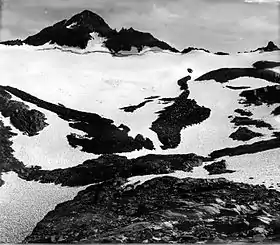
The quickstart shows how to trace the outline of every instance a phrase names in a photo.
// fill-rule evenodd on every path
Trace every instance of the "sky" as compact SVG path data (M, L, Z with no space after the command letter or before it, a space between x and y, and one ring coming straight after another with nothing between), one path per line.
M63 19L67 19L85 9L90 10L100 15L113 28L118 30L123 27L127 28L132 27L140 31L149 32L159 39L165 41L180 50L190 46L201 47L206 48L212 51L219 51L234 52L254 49L266 45L271 40L279 44L279 22L280 24L279 16L280 12L279 0L46 0L2 0L2 16L0 36L1 40L22 39L34 34L38 32L42 29Z

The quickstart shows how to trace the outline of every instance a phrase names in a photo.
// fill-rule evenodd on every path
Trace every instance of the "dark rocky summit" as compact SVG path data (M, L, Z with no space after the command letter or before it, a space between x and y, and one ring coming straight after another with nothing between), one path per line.
M74 199L58 205L39 222L33 231L23 242L28 243L166 243L187 243L204 242L221 243L236 242L279 241L280 227L279 215L280 211L280 193L274 190L269 190L263 186L256 186L231 182L221 178L211 180L201 179L179 179L172 177L163 177L150 180L139 186L124 186L125 180L120 178L93 185L80 192Z
M85 49L89 41L94 38L90 34L94 32L106 39L103 44L108 50L114 54L116 54L121 51L129 51L134 47L140 52L145 47L154 47L175 52L180 52L164 42L157 39L149 33L141 32L133 29L133 28L126 29L122 28L119 32L113 29L98 15L88 10L84 10L83 12L75 15L68 20L63 20L51 26L45 28L35 35L27 37L24 41L18 40L1 42L0 44L15 45L26 44L36 46L42 45L47 43L56 44L63 46L77 47L83 49Z
M262 137L263 135L263 134L255 132L245 127L239 127L236 131L229 136L231 138L234 140L243 141L248 141L254 138L258 137Z
M151 130L157 133L159 140L163 144L162 149L174 148L178 146L181 140L181 130L186 127L199 123L207 119L210 115L210 109L196 104L195 100L188 99L189 91L183 91L179 97L175 98L174 102L172 105L165 107L162 111L158 112L159 116L157 120L152 123Z
M258 48L255 50L249 52L254 52L258 51L263 52L269 52L276 51L280 50L278 46L271 41L269 41L267 45L268 46Z
M153 102L153 99L147 99L149 100L145 100L145 101L140 103L137 105L133 105L125 107L120 108L120 110L122 110L126 112L130 112L132 113L136 110L145 106L147 103L152 102Z
M139 134L134 138L129 136L128 135L127 125L125 131L123 128L124 125L120 125L119 127L115 126L113 121L107 118L103 118L97 114L91 113L83 112L54 104L44 101L18 89L8 86L0 86L3 90L8 92L27 102L34 104L39 107L50 111L57 114L62 119L69 122L69 127L80 130L86 133L86 136L74 134L67 135L67 139L72 147L82 146L82 150L91 153L100 154L124 152L128 152L144 148L152 150L154 147L151 140Z
M209 175L217 175L219 174L232 173L236 171L232 170L228 170L227 168L226 161L224 160L220 160L222 161L215 162L211 164L204 166L204 170L205 168L209 173Z
M46 118L43 113L39 111L34 109L30 110L29 107L22 102L16 101L11 99L12 97L11 95L1 88L0 89L0 110L1 114L5 117L9 117L12 125L19 130L25 134L29 136L35 136L48 125L46 122Z
M178 154L174 155L148 155L132 159L116 155L103 155L99 158L85 161L84 163L67 169L43 170L38 167L25 168L18 176L28 181L38 181L42 183L49 183L60 184L63 186L84 186L90 184L97 183L110 180L118 177L127 178L140 175L161 174L173 173L176 170L180 170L190 172L195 167L202 165L203 162L207 162L208 158L201 157L194 154Z
M189 48L186 48L180 52L183 54L186 54L191 52L192 51L203 51L207 53L210 53L210 51L203 48L187 47Z

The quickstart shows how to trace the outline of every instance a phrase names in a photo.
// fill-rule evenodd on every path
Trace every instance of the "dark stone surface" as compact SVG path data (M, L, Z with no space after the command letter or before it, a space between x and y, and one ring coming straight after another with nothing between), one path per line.
M14 40L12 40L0 42L0 44L10 46L19 46L23 45L23 44L22 40L18 39Z
M82 186L109 180L118 177L128 178L133 176L155 174L165 174L174 172L176 170L180 170L188 172L192 170L195 167L202 165L202 163L208 160L207 158L201 157L194 154L178 154L176 155L148 155L132 159L116 155L104 155L96 159L84 161L86 162L77 166L65 169L47 170L42 170L38 167L27 168L19 174L19 177L28 181L39 181L42 183L50 183L61 184L64 186Z
M258 128L267 128L271 130L273 129L271 125L270 124L265 122L261 120L252 119L248 117L240 116L236 116L230 121L236 126L256 126Z
M254 138L258 137L262 137L263 135L263 134L255 132L245 127L239 127L236 131L229 136L231 138L234 140L243 141L248 141Z
M13 133L10 127L5 126L1 119L0 120L0 189L4 182L2 179L1 181L1 175L3 172L7 172L12 171L21 172L25 168L24 164L16 159L13 155L14 150L12 148L12 143L13 145L11 138L17 134Z
M241 92L240 95L244 100L242 102L243 104L252 105L261 105L264 103L270 105L277 103L280 103L280 86L278 85L274 86L268 86L256 89L249 90Z
M29 136L35 136L47 126L46 119L45 115L39 111L34 109L30 110L29 107L22 102L16 101L11 99L11 95L1 88L0 89L0 110L1 114L5 117L9 117L12 125L19 130L25 134Z
M178 84L181 90L188 90L188 81L192 79L190 75L187 76L183 78L178 80L177 84Z
M254 68L259 69L265 69L274 68L280 66L280 62L270 61L257 61L259 62L255 62L253 65Z
M253 115L253 113L249 111L242 109L238 108L240 109L237 109L234 111L242 116L248 116L248 117Z
M180 52L183 54L186 54L190 52L195 50L202 51L207 52L205 53L210 53L210 51L203 48L187 47L189 48L186 48Z
M214 80L220 83L225 83L231 80L232 80L243 77L250 77L262 79L267 81L276 83L280 83L280 74L273 71L264 69L246 68L219 68L221 69L214 70L207 73L203 75L196 79L196 81L210 80Z
M280 106L279 106L273 110L272 113L275 117L276 116L280 115Z
M146 97L145 100L151 100L159 98L161 96L148 96L150 97Z
M231 147L213 151L213 152L209 154L210 157L214 159L226 156L233 156L249 154L266 151L268 150L280 148L280 135L274 135L273 139L259 141L251 144L248 144L240 145L236 147Z
M145 106L147 103L152 102L154 101L152 99L148 99L150 100L147 100L138 104L139 105L133 105L121 108L119 109L124 111L126 112L130 112L132 113L136 110Z
M199 105L193 100L188 99L189 91L183 91L179 97L175 98L174 102L172 105L165 107L162 111L158 112L159 116L157 120L152 123L151 129L157 134L160 141L163 144L162 149L174 148L178 146L181 140L181 130L186 127L199 123L207 119L210 115L210 109Z
M221 52L217 52L214 54L219 55L229 55L229 53L225 52L223 52L219 51Z
M236 171L232 170L228 170L227 168L226 161L224 160L220 160L222 161L215 162L211 164L204 166L204 170L205 168L209 173L209 175L217 175L219 174L232 173Z
M209 180L203 179L179 179L172 177L154 178L138 186L123 186L125 180L120 178L91 186L80 192L74 199L58 205L39 222L31 234L23 242L28 243L154 243L192 243L197 242L228 243L234 241L238 242L279 241L280 227L279 223L280 203L280 193L274 190L269 190L264 187L231 182L221 178Z
M240 90L252 88L248 86L233 86L227 85L226 87L233 90Z
M269 41L267 45L267 46L259 48L258 48L255 50L251 52L259 51L264 52L269 52L276 51L280 50L278 46L271 41Z
M154 149L153 143L150 139L146 138L139 134L135 138L128 136L127 125L125 131L123 128L124 125L117 127L111 119L103 118L97 114L93 113L89 113L71 109L63 106L61 106L44 101L20 90L9 86L0 86L2 89L7 91L25 101L36 105L41 108L45 109L57 114L60 118L69 122L69 126L82 131L86 133L86 136L74 134L67 135L67 139L72 147L82 146L82 150L90 153L101 154L111 153L128 152L145 148L150 150Z
M120 51L130 51L132 47L136 47L138 51L138 52L142 51L145 46L153 48L153 47L157 47L163 50L168 50L174 52L180 52L166 43L155 38L149 33L142 32L135 30L132 28L126 29L122 28L119 32L116 33L105 41L105 46L113 53L117 53Z

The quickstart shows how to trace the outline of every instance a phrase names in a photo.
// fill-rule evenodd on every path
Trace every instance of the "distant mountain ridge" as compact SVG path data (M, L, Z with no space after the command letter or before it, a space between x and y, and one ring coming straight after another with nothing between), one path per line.
M21 45L25 44L33 46L39 46L50 43L51 44L56 44L60 46L65 46L86 49L90 42L91 41L96 41L97 37L103 39L97 41L101 46L113 54L117 54L121 52L128 52L132 51L138 53L144 50L145 48L150 49L172 51L170 52L186 54L193 51L203 51L208 53L212 52L204 48L189 47L184 49L181 51L171 46L167 43L156 38L151 34L147 32L142 32L129 27L129 29L123 28L119 31L113 29L106 23L104 19L97 14L88 10L84 10L68 19L65 19L43 29L37 34L29 36L23 40L18 39L0 42L0 44L9 45ZM280 49L271 40L266 47L262 47L251 51L245 51L245 53L250 52L270 52ZM216 55L229 55L229 53L223 52L215 52Z
M46 43L55 44L62 46L77 47L82 49L86 48L90 40L95 38L90 34L95 33L100 37L104 39L103 46L113 53L117 53L120 51L130 51L134 46L138 52L142 51L145 47L154 48L159 48L162 50L168 50L174 52L180 52L168 44L155 38L149 33L141 32L133 29L133 28L126 29L122 28L119 32L113 29L98 15L88 10L85 10L80 13L75 15L68 20L63 20L51 26L45 28L36 34L28 37L24 40L15 40L3 42L1 44L16 45L26 44L34 46L38 46L46 44Z

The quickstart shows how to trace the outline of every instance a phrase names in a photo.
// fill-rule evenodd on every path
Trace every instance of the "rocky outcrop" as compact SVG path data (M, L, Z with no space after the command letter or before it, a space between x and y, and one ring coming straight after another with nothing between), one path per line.
M49 183L60 184L64 186L81 186L110 180L118 177L127 178L134 176L156 174L165 174L174 172L176 170L180 170L188 172L192 170L195 167L202 165L203 162L209 159L193 154L188 154L182 155L178 154L176 155L147 155L133 159L129 159L116 155L104 155L96 159L84 161L84 163L74 167L65 169L47 170L43 170L38 167L27 168L19 174L19 177L28 181L38 181L42 183Z
M9 117L12 125L19 130L25 134L29 136L35 136L47 126L46 119L45 115L41 112L32 108L30 111L29 107L22 102L16 101L11 99L12 97L11 95L1 88L0 89L0 110L1 114L5 117Z
M145 106L147 103L152 102L153 102L153 99L147 99L149 100L145 100L145 101L140 103L137 105L133 105L125 107L120 108L120 110L122 110L126 112L130 112L132 113L136 110Z
M155 48L153 47L159 48L162 50L168 50L176 53L180 52L166 43L155 38L149 33L142 32L135 30L132 28L126 29L122 28L121 30L108 38L105 42L105 46L113 53L117 53L121 51L130 51L134 46L139 52L141 51L146 47Z
M274 68L280 66L280 62L271 61L267 61L261 60L263 61L258 61L253 64L253 67L257 69L269 69Z
M245 127L239 127L236 131L229 136L231 138L234 140L243 141L248 141L254 138L258 137L262 137L263 135L263 134L255 132Z
M154 149L153 143L150 139L146 138L139 134L134 138L128 135L129 129L126 125L115 126L112 120L100 116L94 113L89 113L71 109L64 106L49 103L18 89L8 86L0 86L3 90L8 92L27 102L31 103L39 107L50 111L57 114L62 119L69 122L70 127L85 132L86 136L75 134L71 134L67 135L68 142L73 147L81 146L83 151L98 154L129 152L145 148L150 150ZM123 130L123 126L127 129Z
M0 189L4 182L2 179L1 181L1 175L3 172L7 172L12 171L21 172L25 168L24 164L16 159L13 155L14 150L12 148L12 140L11 138L17 134L13 133L10 127L4 125L4 124L0 118Z
M280 103L280 86L278 85L274 86L268 86L256 89L249 90L241 92L240 95L240 96L245 99L241 102L244 104L249 105L261 105L264 103L268 105L271 105L276 103Z
M251 144L248 144L240 145L236 147L231 147L213 151L213 152L208 155L213 159L214 159L226 156L233 156L249 154L266 151L268 150L280 148L280 135L276 134L275 133L273 139L259 141Z
M209 173L209 175L217 175L219 174L232 173L236 171L232 170L228 170L227 168L226 161L224 160L220 160L222 161L215 162L208 165L204 166L204 170L205 168Z
M220 83L225 83L231 80L232 80L243 77L250 77L262 79L267 81L276 83L280 83L280 77L279 73L277 73L271 70L262 69L248 68L219 68L221 69L214 70L207 73L203 75L196 79L196 81L210 80L214 80Z
M269 52L276 51L280 50L278 46L271 41L269 41L267 45L268 46L258 48L255 50L249 52L253 52L260 51L263 52Z
M191 52L192 51L203 51L207 53L210 53L210 51L203 48L187 47L189 48L186 48L180 52L183 54L186 54Z
M247 116L248 117L253 115L253 113L247 110L242 109L238 108L240 109L235 109L237 110L233 111L241 115L242 116Z
M248 117L242 116L236 116L230 121L236 126L256 126L258 128L267 128L271 130L274 128L268 123L261 120L253 119Z
M0 44L10 46L19 46L23 45L23 41L19 39L15 39L17 40L12 40L0 42Z
M157 134L159 139L163 146L160 146L164 149L174 148L178 146L181 140L181 130L186 127L199 123L207 119L210 115L210 109L196 104L195 100L188 99L189 91L183 91L180 96L174 99L174 103L169 106L164 108L162 111L158 112L159 116L156 121L153 122L151 128Z
M221 178L209 180L203 179L179 179L172 177L154 178L136 187L124 185L125 180L121 178L90 186L85 190L80 192L73 200L57 205L55 209L47 214L42 221L38 223L34 230L23 242L28 243L153 243L189 243L202 242L223 243L236 242L279 241L279 233L280 193L276 191L267 189L263 186L256 186L231 182Z

